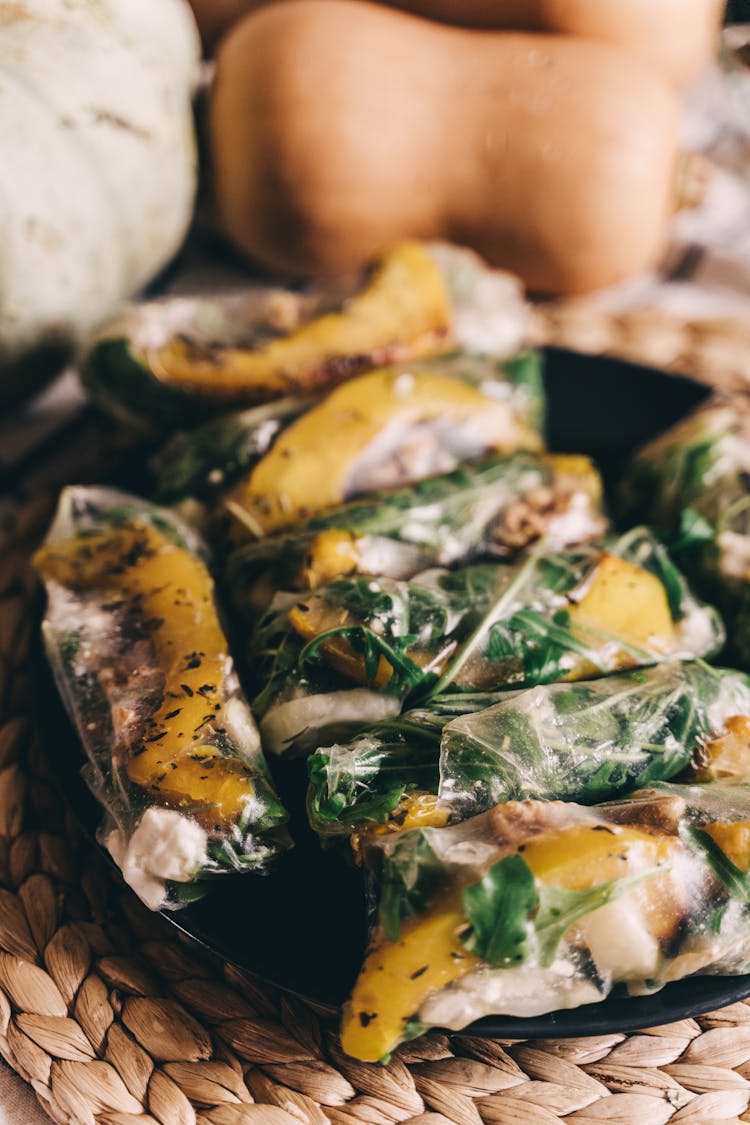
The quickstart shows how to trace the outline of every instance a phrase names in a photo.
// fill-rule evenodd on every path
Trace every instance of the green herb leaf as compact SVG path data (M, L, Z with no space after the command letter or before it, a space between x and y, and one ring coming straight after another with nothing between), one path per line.
M398 941L402 919L425 912L446 874L442 865L429 843L428 830L409 831L398 843L384 868L379 911L380 922L389 941Z
M709 834L702 830L685 824L681 829L681 835L690 848L704 858L713 873L733 898L745 903L750 902L750 872L745 873L735 866Z
M539 908L535 920L540 965L547 968L554 960L557 949L566 931L578 920L612 902L637 885L659 872L663 872L666 868L660 867L643 873L601 883L587 889L575 891L552 885L539 885Z
M465 888L462 897L464 913L472 928L463 943L469 951L478 956L492 968L513 968L529 957L531 932L535 932L539 962L542 967L548 967L554 960L557 949L565 933L576 921L615 900L637 885L665 869L662 865L640 874L609 881L576 891L537 882L531 870L520 855L513 854L497 862L478 883Z
M418 1038L424 1034L428 1029L426 1025L421 1022L418 1018L414 1017L406 1021L402 1033L402 1041L408 1041Z
M522 963L528 953L529 922L539 902L534 877L529 867L520 855L511 855L495 863L478 883L465 888L462 895L463 911L472 928L463 943L469 951L480 957L493 968L509 968Z
M689 505L680 512L679 524L676 534L669 541L669 549L677 553L682 552L714 540L716 536L716 529L710 521L693 507Z

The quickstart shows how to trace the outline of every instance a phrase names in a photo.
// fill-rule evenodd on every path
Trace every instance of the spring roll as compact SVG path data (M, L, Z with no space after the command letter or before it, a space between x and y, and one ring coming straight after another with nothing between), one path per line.
M750 786L684 786L665 783L618 803L596 806L533 801L504 803L455 826L422 829L370 838L367 858L378 887L379 909L370 947L343 1016L342 1041L346 1053L365 1061L385 1060L397 1044L435 1026L458 1030L491 1013L527 1017L601 1001L616 988L634 996L656 992L667 983L698 973L745 974L750 966Z
M557 549L601 536L608 526L602 511L602 480L587 457L552 455L542 456L521 452L505 456L494 456L459 467L452 472L391 491L381 491L321 513L288 532L262 538L237 549L229 560L227 579L247 603L262 611L280 590L313 590L334 579L351 575L371 575L405 580L430 567L447 567L481 557L511 558L540 537Z
M507 273L490 269L472 252L449 246L403 242L388 249L364 275L322 283L305 292L268 287L217 297L173 297L131 306L98 331L83 353L82 370L87 387L103 407L131 426L151 434L164 434L201 424L211 414L320 390L369 369L463 346L494 355L507 355L518 349L527 330L527 311L517 279Z
M361 850L361 833L459 822L506 800L553 799L594 804L682 774L697 780L735 780L750 776L750 680L741 673L714 668L702 662L675 662L615 674L598 680L542 686L518 692L444 695L425 708L407 711L389 722L368 727L348 741L318 748L309 758L308 818L321 837L350 836L356 854Z
M705 595L716 602L726 617L731 650L746 668L750 668L750 644L748 640L750 620L750 406L744 396L716 397L637 453L623 482L621 499L624 513L648 520L663 536L677 559Z
M132 496L109 489L74 487L64 490L54 522L34 562L46 586L47 606L43 629L45 647L62 698L88 757L83 776L106 812L99 834L129 883L151 909L178 906L202 893L210 877L228 872L262 871L289 842L285 827L287 816L273 788L253 717L241 691L214 600L213 585L198 537L172 514Z
M720 648L725 635L717 612L697 600L662 546L645 528L636 528L619 538L554 552L542 544L514 563L487 562L451 571L432 569L404 582L381 578L351 577L330 582L301 600L293 594L278 594L248 640L245 664L257 691L253 703L267 748L276 753L307 750L337 741L348 728L391 719L404 707L419 706L444 693L493 691L592 678L628 668L710 655Z

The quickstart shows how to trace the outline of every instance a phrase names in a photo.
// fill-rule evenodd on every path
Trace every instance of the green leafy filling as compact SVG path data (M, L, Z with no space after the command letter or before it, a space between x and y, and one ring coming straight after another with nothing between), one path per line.
M750 872L744 873L732 862L707 832L690 825L682 825L680 834L691 849L703 857L716 878L722 883L731 897L743 903L750 903Z
M509 968L523 962L527 958L529 941L529 921L539 908L539 898L534 877L528 866L520 855L511 855L495 864L478 883L465 888L462 895L463 911L472 928L464 943L467 949L493 967Z
M573 890L538 883L521 855L513 854L495 863L478 883L465 888L462 895L463 911L472 928L462 940L468 950L494 968L511 968L524 962L530 954L533 934L540 964L543 968L551 965L564 934L574 923L618 898L633 887L656 873L656 868L641 874L603 882L587 889Z
M440 861L431 847L427 833L420 830L409 834L409 838L397 843L395 851L384 868L379 911L380 922L388 939L392 941L398 940L402 920L424 913L444 880L444 870Z

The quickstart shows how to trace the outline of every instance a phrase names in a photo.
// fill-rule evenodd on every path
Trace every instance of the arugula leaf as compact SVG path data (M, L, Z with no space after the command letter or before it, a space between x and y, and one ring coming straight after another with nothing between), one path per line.
M510 570L504 567L494 568L494 573L490 579L493 588L489 607L485 610L472 632L459 648L457 654L437 681L432 690L432 695L440 694L457 681L460 673L476 653L480 653L488 645L488 636L493 627L506 616L522 591L536 571L540 548L530 551L529 557L517 568ZM478 567L473 569L480 571Z
M431 847L426 830L409 831L398 843L384 868L379 910L380 922L389 941L398 941L401 923L404 919L424 912L427 908L445 877L443 866Z
M548 967L554 960L557 949L565 933L575 922L617 899L635 886L666 869L662 866L641 874L608 881L583 890L568 890L561 887L541 884L539 888L539 908L535 920L535 928L538 942L539 960L542 967Z
M429 1028L416 1017L412 1017L411 1019L407 1020L403 1027L401 1037L403 1041L408 1041L421 1037Z
M478 883L464 888L462 895L463 911L472 928L463 943L470 952L478 956L493 968L510 968L523 962L528 954L529 922L539 903L535 880L531 870L520 855L514 854L496 862Z
M663 865L641 873L601 883L587 889L573 890L537 882L530 868L520 855L513 854L497 862L478 883L464 888L462 895L463 911L472 928L463 943L469 951L478 956L492 968L511 968L523 963L530 954L531 934L535 935L539 965L547 968L554 960L557 949L565 933L575 922L612 902L640 883L665 870Z
M302 649L298 661L300 669L305 672L308 665L321 661L326 664L324 645L336 636L345 639L353 651L363 657L366 681L371 686L377 674L381 655L390 664L392 671L388 681L389 693L405 694L435 679L434 674L427 673L407 655L405 651L415 638L409 634L396 638L392 645L367 626L354 625L339 627L327 630L306 643Z
M716 536L716 528L709 520L692 506L687 506L681 512L677 529L673 536L669 537L667 541L669 549L677 554L713 541Z
M703 857L716 877L724 886L732 898L744 903L750 903L750 872L745 873L735 866L709 834L698 828L687 825L681 825L680 832L682 837L691 849Z

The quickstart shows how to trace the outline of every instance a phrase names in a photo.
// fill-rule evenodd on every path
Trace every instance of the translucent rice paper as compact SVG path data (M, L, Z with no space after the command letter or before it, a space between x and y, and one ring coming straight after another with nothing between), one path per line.
M750 775L750 680L742 674L697 663L667 663L585 682L538 687L519 692L438 696L428 707L409 711L389 722L367 728L350 740L318 749L309 759L308 817L315 831L324 836L348 836L385 824L391 829L420 822L439 824L463 820L506 800L533 798L596 803L680 774L692 767L706 777Z
M394 491L381 491L317 515L292 531L257 540L237 549L228 561L227 578L239 605L247 611L267 604L278 590L313 589L335 577L354 573L406 579L432 566L446 567L481 556L511 557L541 537L555 549L583 542L602 534L607 527L601 506L602 485L597 471L587 458L539 456L524 451L506 456L493 456Z
M487 1014L531 1016L602 1000L617 987L635 995L655 992L668 982L697 973L744 974L750 969L750 787L660 785L622 802L594 807L554 802L507 802L456 826L371 837L367 857L379 889L379 914L368 955L344 1014L343 1046L348 1053L369 1061L386 1056L398 1042L436 1026L458 1029Z
M502 801L528 798L555 799L593 803L676 776L689 765L710 738L721 734L727 719L750 715L750 680L741 673L716 669L700 662L667 664L618 674L595 681L537 687L511 696L489 708L454 719L442 729L439 797L451 819L462 819L485 810ZM750 775L750 743L744 769Z
M174 502L189 497L211 500L251 470L285 428L321 402L329 392L325 388L309 394L283 398L269 404L239 412L228 413L175 436L162 449L153 462L157 475L157 495L162 502ZM512 358L494 359L482 354L452 350L449 354L392 366L392 371L406 375L429 371L479 390L489 403L500 403L508 407L504 433L496 436L503 447L528 447L544 427L545 403L540 357L534 352L523 352ZM423 447L420 457L429 464L441 461L454 468L459 456L477 458L489 450L478 433L472 445L471 433L434 424L430 427L413 424L399 432L382 436L381 450L373 443L367 472L372 478L370 490L378 487L377 477L387 477L389 485L398 471L398 456L418 441ZM409 474L401 467L401 479L419 479L419 474ZM461 449L453 446L460 439Z
M246 655L248 674L257 686L253 707L259 717L266 747L276 753L307 750L351 736L356 726L392 719L405 706L421 706L443 693L493 691L596 676L631 667L712 654L723 644L723 629L716 612L696 600L665 551L646 529L638 528L617 539L558 552L539 546L512 565L488 562L452 571L430 570L407 582L356 577L333 581L301 601L293 595L278 595L249 640Z
M402 823L413 813L412 797L437 796L439 780L439 759L442 730L455 718L492 705L502 697L502 693L448 695L436 698L428 707L407 711L390 721L368 727L350 740L317 749L308 759L309 785L307 802L308 818L315 831L322 836L346 836L373 825ZM434 805L423 802L421 810L435 812Z
M172 515L137 498L108 488L66 488L45 544L35 560L47 588L47 608L43 629L46 651L62 697L86 753L85 779L106 812L100 835L129 882L150 908L176 907L203 893L205 878L224 873L262 870L289 841L284 827L287 817L273 789L251 712L243 696L213 602L212 584L197 536Z
M720 605L727 618L731 644L745 666L750 666L750 643L747 639L750 617L750 409L744 396L715 398L641 450L634 459L622 485L622 506L626 512L648 520L666 539L676 557L703 591Z

